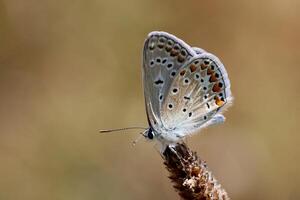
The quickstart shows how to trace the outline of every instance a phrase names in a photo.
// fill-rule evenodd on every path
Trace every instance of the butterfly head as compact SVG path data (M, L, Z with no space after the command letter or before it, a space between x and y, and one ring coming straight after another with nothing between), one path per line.
M148 127L148 129L144 131L143 135L146 139L151 140L153 140L156 136L157 135L154 130L150 127L149 129Z

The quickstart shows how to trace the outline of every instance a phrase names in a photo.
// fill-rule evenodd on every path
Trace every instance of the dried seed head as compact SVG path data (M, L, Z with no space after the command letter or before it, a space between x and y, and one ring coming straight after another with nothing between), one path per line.
M206 162L199 159L196 153L191 151L184 143L179 143L172 147L168 146L163 153L164 163L167 169L170 173L169 177L173 183L176 191L178 192L182 199L186 199L215 200L230 200L226 192L213 176L211 172L207 169Z

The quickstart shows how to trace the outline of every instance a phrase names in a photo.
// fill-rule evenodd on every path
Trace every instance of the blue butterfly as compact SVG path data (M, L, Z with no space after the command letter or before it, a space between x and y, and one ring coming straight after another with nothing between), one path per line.
M150 140L157 140L163 146L176 143L184 138L197 132L201 129L210 125L223 122L225 118L222 113L232 102L233 98L230 89L230 82L225 67L216 56L200 48L190 46L180 39L168 33L167 32L150 32L145 42L143 52L143 62L142 71L146 109L149 127L141 134L146 138ZM115 129L116 130L124 130L142 127L129 127L131 128ZM100 132L109 132L114 130L104 130Z

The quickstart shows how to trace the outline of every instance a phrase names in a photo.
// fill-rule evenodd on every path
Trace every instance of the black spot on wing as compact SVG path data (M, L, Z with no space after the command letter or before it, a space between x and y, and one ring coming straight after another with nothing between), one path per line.
M159 79L153 83L157 84L155 85L161 85L165 82L163 80Z

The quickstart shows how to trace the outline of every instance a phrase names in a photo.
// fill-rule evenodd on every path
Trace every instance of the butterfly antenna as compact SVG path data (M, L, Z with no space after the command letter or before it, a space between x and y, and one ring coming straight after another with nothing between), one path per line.
M125 127L127 128L112 129L100 130L99 133L106 133L120 131L128 130L135 129L143 129L144 130L148 128L142 127Z

